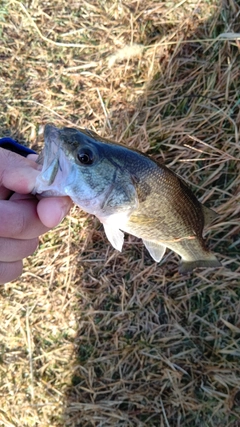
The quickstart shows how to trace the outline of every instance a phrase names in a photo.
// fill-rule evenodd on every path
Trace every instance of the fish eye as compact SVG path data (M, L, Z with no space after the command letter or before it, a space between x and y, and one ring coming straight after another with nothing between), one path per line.
M78 159L81 164L88 165L92 164L94 160L94 156L92 151L90 149L86 148L82 148L78 153L77 155Z

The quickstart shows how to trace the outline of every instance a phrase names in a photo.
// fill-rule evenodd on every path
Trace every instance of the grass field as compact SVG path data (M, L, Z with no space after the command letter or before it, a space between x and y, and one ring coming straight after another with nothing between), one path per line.
M50 121L59 126L86 127L131 147L137 148L163 162L187 181L199 199L217 211L220 219L205 231L208 244L222 263L220 270L200 269L187 278L177 273L178 257L169 251L160 264L154 263L139 240L126 235L123 252L119 253L111 247L98 220L75 207L61 225L41 238L39 250L25 261L23 275L15 282L4 285L0 290L0 427L90 427L94 426L226 427L240 427L240 178L239 149L240 107L240 7L237 0L125 1L86 0L6 1L0 3L1 44L0 83L0 136L11 135L39 151L43 143L42 126Z

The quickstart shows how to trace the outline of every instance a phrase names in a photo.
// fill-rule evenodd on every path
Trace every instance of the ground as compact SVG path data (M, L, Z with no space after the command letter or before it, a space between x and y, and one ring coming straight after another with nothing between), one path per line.
M200 269L186 277L178 274L178 256L169 250L161 264L153 262L139 239L126 235L122 254L111 247L98 220L75 207L58 227L42 237L37 252L25 261L23 275L16 281L2 286L0 293L1 350L0 357L0 427L86 427L97 426L240 427L240 254L239 200L240 180L239 156L240 100L240 8L237 0L127 1L82 0L2 1L0 6L1 33L0 96L1 103L0 136L11 135L39 152L43 143L43 126L50 121L57 126L86 127L114 140L147 153L167 165L187 182L200 200L219 214L218 220L208 227L205 235L209 246L223 265L218 269Z

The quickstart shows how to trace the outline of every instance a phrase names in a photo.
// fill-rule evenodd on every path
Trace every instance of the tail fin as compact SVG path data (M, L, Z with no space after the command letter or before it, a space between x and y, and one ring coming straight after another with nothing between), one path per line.
M219 267L222 265L221 264L213 254L209 254L212 255L207 259L188 261L182 261L179 267L179 273L184 274L191 272L196 268L201 267L207 268L209 267L214 268Z

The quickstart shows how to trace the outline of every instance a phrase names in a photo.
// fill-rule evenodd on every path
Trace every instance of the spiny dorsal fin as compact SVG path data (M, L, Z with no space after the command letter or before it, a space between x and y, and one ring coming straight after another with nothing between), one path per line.
M209 224L215 219L219 216L216 212L210 209L204 205L202 205L202 207L204 218L204 224L205 226Z

